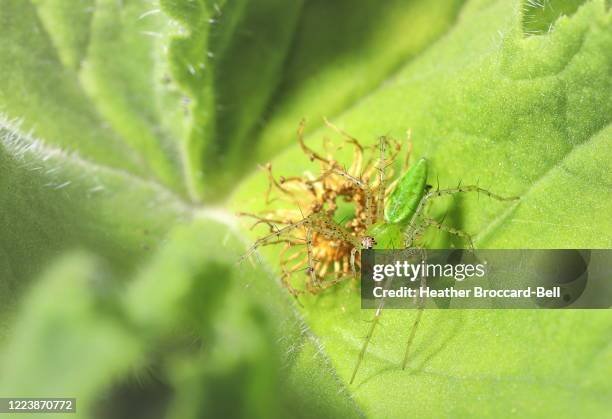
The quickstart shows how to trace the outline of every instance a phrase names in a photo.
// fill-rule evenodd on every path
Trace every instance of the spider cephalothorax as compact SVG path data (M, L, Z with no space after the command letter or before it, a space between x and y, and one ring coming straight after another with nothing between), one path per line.
M371 249L377 244L376 240L372 237L368 236L364 236L361 241L363 249Z

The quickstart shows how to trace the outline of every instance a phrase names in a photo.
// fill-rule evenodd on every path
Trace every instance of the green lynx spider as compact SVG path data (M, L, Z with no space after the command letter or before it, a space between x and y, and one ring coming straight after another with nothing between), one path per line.
M322 284L315 272L313 250L313 234L318 234L330 240L337 240L350 244L350 264L353 276L357 276L356 255L361 249L397 249L399 243L403 243L403 249L417 249L417 243L427 229L431 227L462 238L469 246L473 247L471 238L468 234L427 216L427 207L430 202L440 197L472 192L480 193L499 201L509 201L519 199L515 197L503 197L476 185L460 185L454 188L433 190L427 183L427 161L423 157L407 170L391 185L392 189L388 191L388 180L385 175L386 169L394 161L388 162L386 158L386 149L389 144L387 137L380 137L378 146L380 154L376 166L378 174L377 184L372 186L362 177L353 175L332 160L324 159L306 146L302 140L303 123L297 133L302 148L312 161L319 160L323 162L323 173L321 177L338 176L363 193L365 202L365 234L355 235L324 211L314 211L297 221L291 222L282 228L272 227L271 220L260 217L258 222L263 222L271 225L271 233L255 241L245 254L245 258L254 253L258 247L279 243L281 238L298 229L305 230L305 237L303 241L307 250L307 265L306 272L310 277L310 283L318 285ZM349 383L354 381L383 309L384 300L376 311L361 349ZM406 346L402 369L406 367L411 346L423 313L423 304L420 300ZM326 121L329 126L344 136L356 141L353 137Z

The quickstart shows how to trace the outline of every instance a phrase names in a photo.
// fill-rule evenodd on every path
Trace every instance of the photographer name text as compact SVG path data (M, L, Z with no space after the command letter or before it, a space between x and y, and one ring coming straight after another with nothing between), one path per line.
M561 298L561 291L560 287L554 287L550 288L544 287L529 287L522 289L487 289L480 287L475 287L472 289L457 289L452 287L441 289L437 289L426 287L413 288L409 287L401 287L397 289L385 289L381 286L373 287L373 297L378 298L483 298Z

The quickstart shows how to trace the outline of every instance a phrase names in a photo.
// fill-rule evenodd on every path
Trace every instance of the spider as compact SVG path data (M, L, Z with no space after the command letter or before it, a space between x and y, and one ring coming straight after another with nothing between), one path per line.
M402 171L394 180L393 166L403 148L401 142L385 136L380 137L376 146L367 148L351 135L324 119L325 124L344 138L344 143L353 147L353 161L348 169L340 165L334 158L327 142L327 156L320 155L304 143L304 120L300 123L297 133L299 145L308 158L321 166L318 177L309 172L302 176L274 178L271 163L263 167L268 176L269 186L265 196L266 204L271 204L271 191L277 191L279 199L293 205L293 209L282 208L259 214L239 213L257 220L254 225L265 224L270 228L269 234L256 240L243 257L247 258L262 246L283 244L280 254L281 279L285 287L296 297L303 293L317 294L347 279L356 279L361 260L356 255L363 249L417 249L419 241L430 227L458 236L473 248L470 235L434 219L426 214L429 203L438 198L463 193L477 192L499 201L512 201L518 197L503 197L474 184L445 189L433 188L427 184L427 160L422 158L409 168L408 164L412 148L409 130L406 143L407 151L403 160ZM353 382L383 309L384 300L376 311L349 382ZM407 364L409 351L424 308L420 304L409 336L402 368ZM299 272L306 272L306 280L296 286L294 275ZM370 153L369 160L363 164L365 151Z

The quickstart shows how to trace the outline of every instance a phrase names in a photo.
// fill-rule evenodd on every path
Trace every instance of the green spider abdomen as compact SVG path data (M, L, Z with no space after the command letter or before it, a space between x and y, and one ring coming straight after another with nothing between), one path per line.
M385 222L393 224L404 224L409 222L424 194L427 177L427 163L426 159L422 158L408 171L400 178L395 188L388 197L385 209Z

